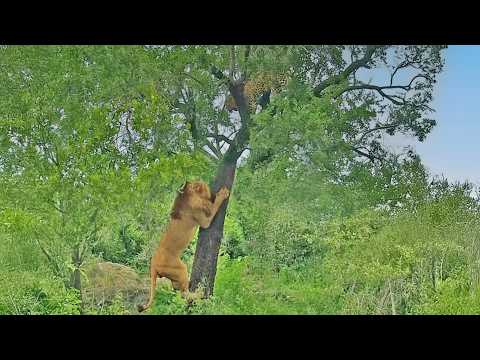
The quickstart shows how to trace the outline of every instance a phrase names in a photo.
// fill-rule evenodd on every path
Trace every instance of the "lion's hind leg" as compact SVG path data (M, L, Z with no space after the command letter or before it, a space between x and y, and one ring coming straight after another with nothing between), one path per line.
M188 274L186 265L182 262L178 260L178 264L175 267L170 269L164 276L170 279L172 283L173 288L176 290L180 290L182 293L188 290L189 281L188 280Z
M172 287L176 290L180 291L183 298L188 298L189 290L188 292L189 282L188 273L186 265L183 262L179 261L177 265L173 268L169 269L168 273L165 273L164 276L170 279L172 283Z
M172 285L175 290L180 290L182 294L182 295L186 292L188 291L188 287L189 283L188 281L188 277L182 274L179 275L179 280L172 280Z
M198 292L192 293L189 290L189 281L187 267L182 263L181 267L175 270L171 275L171 279L173 288L180 291L183 298L190 304L195 300L201 299L201 293Z

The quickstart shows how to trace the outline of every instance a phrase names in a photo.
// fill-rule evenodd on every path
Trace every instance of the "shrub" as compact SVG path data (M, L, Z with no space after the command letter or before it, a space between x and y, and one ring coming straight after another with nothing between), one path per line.
M46 274L39 272L2 272L0 279L0 313L4 314L25 315L54 314L66 314L71 315L80 313L80 298L78 293L72 289L66 289L61 281Z

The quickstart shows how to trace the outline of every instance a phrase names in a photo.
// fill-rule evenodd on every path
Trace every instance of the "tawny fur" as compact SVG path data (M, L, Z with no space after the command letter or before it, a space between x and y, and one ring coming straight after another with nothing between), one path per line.
M173 288L181 291L183 297L188 296L188 288L189 282L187 268L180 258L183 252L192 240L197 226L204 228L208 228L222 203L229 195L229 191L226 187L222 187L214 197L213 197L207 184L198 180L197 182L187 182L176 198L173 205L171 215L171 219L156 251L152 257L150 271L151 280L150 297L147 304L138 306L138 311L140 312L145 310L151 306L154 300L157 277L164 277L171 280Z

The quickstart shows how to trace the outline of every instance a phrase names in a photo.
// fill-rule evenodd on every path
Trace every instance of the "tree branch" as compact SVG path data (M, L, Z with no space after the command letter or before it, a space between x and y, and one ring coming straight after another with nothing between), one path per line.
M383 125L373 128L372 128L364 132L358 141L358 143L361 143L366 136L367 135L370 133L380 130L394 128L400 125L399 123L394 123L392 124Z
M249 46L248 44L245 49L244 58L244 66L243 77L246 78L247 78L248 62L250 54L251 48L250 44Z
M60 278L62 275L62 273L60 268L58 264L48 251L38 239L37 236L35 239L39 248L46 257L49 262L53 267L53 268L55 275L59 276Z
M180 92L185 110L183 114L185 117L187 122L190 126L190 132L194 141L194 148L196 149L201 141L197 127L196 122L196 118L195 103L189 95L188 89L181 89Z
M410 82L407 86L410 91L411 87L411 86L414 80L421 77L422 78L424 78L430 81L432 81L432 79L426 75L422 74L418 74L412 78Z
M346 92L350 91L363 89L370 90L374 90L378 92L381 96L391 101L393 104L401 106L401 105L405 105L405 101L399 101L395 99L398 98L396 99L400 98L396 95L390 95L386 94L383 90L388 89L401 89L409 91L407 90L405 86L379 86L367 84L363 84L359 85L356 85L347 87L339 92L335 97L337 97L341 95Z
M237 105L240 116L241 125L231 144L228 149L226 154L230 157L238 159L242 152L244 147L248 142L250 135L250 114L244 92L244 82L238 82L234 84L230 84L229 90L235 101Z
M224 135L211 133L207 133L206 135L207 137L211 137L219 141L223 141L229 144L232 144L232 140L230 139Z
M246 62L248 61L251 49L251 45L247 45L245 51L244 61Z
M96 237L97 230L97 223L98 207L96 207L93 212L90 218L90 222L94 224L92 231L87 236L83 238L83 240L81 244L81 250L79 255L79 259L80 263L83 263L85 253L86 253L87 248L86 244L92 237Z
M394 104L399 106L406 105L407 101L403 98L397 95L390 95L384 92L384 90L399 89L403 90L407 92L412 90L412 85L415 80L419 78L423 78L432 81L431 78L426 75L422 74L416 74L410 81L407 85L392 85L392 78L389 86L381 86L362 83L359 83L359 85L354 85L347 87L339 92L335 97L336 98L346 92L356 90L363 90L361 89L370 90L374 90L378 92L381 96L387 99ZM411 62L406 63L411 65Z
M372 154L368 153L366 153L362 151L358 148L352 147L352 150L358 154L364 157L366 157L372 162L374 162L376 160L383 161L383 159Z
M229 77L231 82L234 82L235 63L235 47L233 44L230 49L230 66Z
M217 161L220 159L218 158L209 152L204 149L205 148L200 148L200 151L209 158L215 161Z
M318 97L324 89L332 85L338 84L345 80L353 73L360 68L364 67L368 67L368 63L377 49L381 48L381 46L367 46L366 51L364 57L353 62L345 69L339 74L331 77L323 81L314 88L314 95Z
M219 160L222 156L221 152L209 141L207 140L206 139L205 144L214 154Z
M210 70L210 72L213 76L219 80L223 80L221 81L227 80L227 78L223 73L223 72L218 69L215 65L211 65Z
M394 76L396 75L397 71L403 68L405 68L409 66L414 63L411 61L406 61L408 60L401 62L395 69L393 73L391 74L390 81L390 85L392 85Z
M183 101L184 109L182 112L187 122L190 126L190 132L192 136L194 143L194 149L199 150L204 154L208 156L211 160L218 161L222 157L222 153L207 139L201 136L197 128L196 121L195 102L191 100L191 99L187 90L181 89L180 94ZM216 75L220 76L223 80L225 78L222 73L218 70L219 74ZM215 138L218 136L214 134L208 134L208 136ZM207 146L212 153L209 152L204 149L203 146Z
M248 141L249 136L250 116L246 100L244 94L244 81L243 77L237 81L230 81L219 69L212 65L210 69L213 76L222 81L226 81L229 91L237 105L240 116L241 126L233 140L229 140L229 146L224 156L214 147L212 143L207 142L207 146L218 158L226 157L230 160L238 159L241 153L238 149L242 149Z

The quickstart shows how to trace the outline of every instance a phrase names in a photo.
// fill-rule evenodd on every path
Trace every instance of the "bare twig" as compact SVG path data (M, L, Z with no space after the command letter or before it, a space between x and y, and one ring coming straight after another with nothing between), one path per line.
M359 147L351 147L352 150L358 154L367 158L372 162L373 162L376 160L383 161L383 159L370 153L368 153L361 151Z
M398 88L402 89L407 90L405 86L381 86L366 84L362 84L360 85L350 86L343 89L335 96L337 97L346 92L356 90L364 89L377 91L381 96L391 101L393 104L398 105L405 105L405 101L400 101L396 99L400 98L396 95L391 95L387 94L382 90L389 89L398 89Z
M323 81L314 88L314 96L320 96L321 92L329 86L338 84L345 80L349 76L360 68L364 67L368 68L368 64L371 60L373 55L377 49L381 48L381 46L367 46L364 57L353 62L345 69L339 74L331 77Z
M380 130L394 128L400 125L399 123L391 123L393 124L388 124L369 129L370 130L365 131L357 142L360 143L361 143L366 136L370 133Z
M233 44L230 48L230 66L229 77L231 82L234 82L234 76L236 63L234 62L236 61L235 56L235 47Z
M390 85L394 84L393 83L394 76L396 75L397 71L403 68L405 68L409 66L414 63L411 61L406 60L402 62L396 67L391 75L390 80Z
M248 75L248 62L250 54L251 48L250 44L249 46L248 44L245 49L244 60L244 70L242 76L242 77L246 79Z
M214 154L219 160L222 156L221 152L209 141L207 140L206 139L205 144Z
M208 158L212 160L217 161L220 159L211 153L202 148L199 148L201 152L207 156L208 156Z
M207 137L211 137L215 139L215 140L222 141L227 142L225 143L231 144L232 142L233 141L224 135L211 133L207 133L206 135Z

